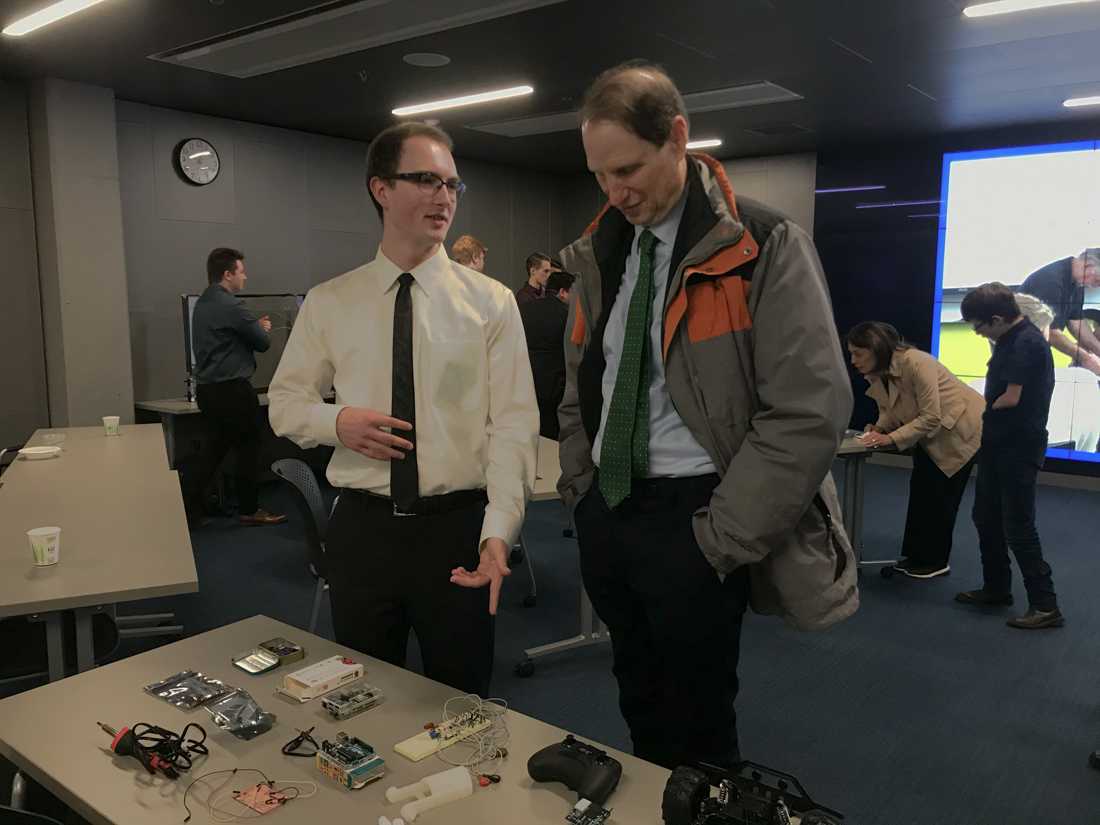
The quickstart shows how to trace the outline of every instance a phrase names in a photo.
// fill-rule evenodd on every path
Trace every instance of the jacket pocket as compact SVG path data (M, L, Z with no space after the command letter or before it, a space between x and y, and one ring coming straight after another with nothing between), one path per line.
M844 548L837 535L831 514L820 493L816 493L812 502L824 521L829 544L835 556L834 571L834 582L841 578L847 566L847 558Z
M687 328L689 340L695 343L739 331L751 329L752 325L746 298L749 285L740 276L729 274L716 277L701 279L687 285Z

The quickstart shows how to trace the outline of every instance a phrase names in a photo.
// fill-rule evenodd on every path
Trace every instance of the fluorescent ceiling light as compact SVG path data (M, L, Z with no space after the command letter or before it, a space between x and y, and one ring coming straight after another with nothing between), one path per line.
M209 150L205 150L189 155L188 159L192 160L197 158L211 155L211 152Z
M711 148L717 147L722 145L722 140L716 138L714 139L705 139L689 142L687 143L686 148L690 150L698 149Z
M884 185L865 185L863 186L855 186L815 189L816 194L846 193L851 192L858 192L879 190L883 190L887 187Z
M862 203L856 205L855 209L871 209L892 208L897 207L940 204L940 200L937 199L933 200L917 200Z
M1064 101L1063 106L1068 108L1072 108L1089 106L1100 105L1100 96L1092 96L1090 97L1071 98Z
M392 110L392 114L399 116L413 115L428 112L465 106L532 94L534 90L529 84L502 89L402 107Z
M60 0L9 25L3 29L2 34L12 36L22 36L97 4L103 0Z
M964 8L963 13L967 17L976 18L1039 9L1065 5L1095 2L1095 0L998 0L994 2L986 2Z

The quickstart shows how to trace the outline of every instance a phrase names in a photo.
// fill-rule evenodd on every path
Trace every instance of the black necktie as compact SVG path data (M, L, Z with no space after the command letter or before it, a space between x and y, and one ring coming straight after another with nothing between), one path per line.
M404 512L411 512L419 496L418 473L415 428L415 402L413 356L412 310L411 286L414 280L410 273L404 273L399 277L400 286L396 295L394 310L391 415L413 425L413 431L395 431L395 434L413 443L414 447L404 458L391 460L391 496L397 508Z

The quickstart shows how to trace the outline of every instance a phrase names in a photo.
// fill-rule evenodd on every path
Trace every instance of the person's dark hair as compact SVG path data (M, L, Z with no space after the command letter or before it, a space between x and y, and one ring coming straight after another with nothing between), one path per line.
M581 125L591 121L607 121L618 124L638 137L660 147L664 146L671 134L673 121L677 115L687 118L686 108L682 97L674 82L663 68L647 61L632 60L602 72L586 91L580 111Z
M995 316L999 316L1007 321L1014 321L1021 313L1012 290L1000 282L992 282L980 286L967 293L961 304L961 312L963 320L968 323L976 321L989 325Z
M368 192L381 220L383 216L383 209L370 190L370 181L377 176L393 186L392 176L397 173L405 140L414 137L425 137L444 145L449 150L453 150L453 141L447 133L437 127L418 121L408 121L389 127L378 134L370 144L367 151L366 172L366 180Z
M885 322L870 321L858 324L847 332L846 343L853 347L870 350L875 358L874 372L883 373L889 369L894 354L911 348L895 327Z
M543 253L536 252L529 255L526 260L526 269L529 275L534 269L538 267L544 262L548 262L552 263L551 258Z
M555 271L550 274L547 281L546 288L547 293L555 294L561 290L570 290L576 277L567 272L561 271Z
M208 284L213 285L221 282L223 273L227 271L231 272L235 271L237 261L246 259L240 251L230 248L219 247L212 250L208 255L207 264Z

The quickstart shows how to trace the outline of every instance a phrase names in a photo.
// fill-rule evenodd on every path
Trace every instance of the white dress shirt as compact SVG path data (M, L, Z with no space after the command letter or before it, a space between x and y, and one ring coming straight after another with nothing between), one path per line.
M487 489L488 500L481 538L497 537L512 545L519 532L535 474L539 417L523 328L514 296L503 284L450 260L441 246L436 254L412 270L413 348L419 490L422 497L469 489ZM369 458L340 444L335 422L343 406L365 407L389 414L391 409L393 312L401 270L380 251L373 261L310 290L300 310L268 392L270 421L274 432L306 448L324 444L336 447L326 473L332 485L390 496L390 461ZM323 395L331 385L336 394L336 405L324 403Z
M649 477L689 477L718 472L709 456L680 418L666 387L662 348L662 332L666 293L673 249L686 202L687 186L678 202L660 223L647 227L637 226L621 284L609 315L603 339L605 366L602 379L603 403L600 426L592 450L593 461L599 467L604 432L619 367L630 300L637 282L640 262L639 240L646 228L656 237L653 272L654 292L648 352L651 382L649 386Z

